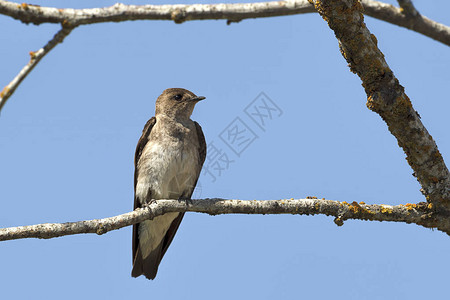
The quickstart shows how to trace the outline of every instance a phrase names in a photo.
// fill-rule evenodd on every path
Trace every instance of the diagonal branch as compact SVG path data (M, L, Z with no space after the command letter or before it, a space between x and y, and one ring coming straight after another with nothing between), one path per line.
M69 235L85 233L92 233L101 234L135 224L169 212L193 212L206 213L211 215L226 214L279 214L312 215L320 214L335 217L334 221L338 226L342 226L344 221L350 219L412 223L431 228L436 227L450 235L450 221L448 217L435 214L432 205L425 203L392 206L388 205L368 205L362 202L358 203L348 203L309 197L305 199L292 199L259 201L227 200L217 198L213 199L190 200L189 202L174 200L158 200L146 207L137 209L135 211L108 218L66 223L52 223L6 228L0 229L0 241L28 238L40 238L45 239Z
M171 20L177 23L194 20L214 20L225 19L229 23L251 18L259 18L292 15L316 12L313 6L306 0L278 1L253 3L213 4L200 4L184 5L180 4L170 5L125 5L119 3L109 7L86 9L59 9L51 7L43 7L0 0L0 14L8 15L25 23L33 23L37 25L44 23L57 23L70 22L73 26L106 22L116 22L136 20ZM367 15L420 33L450 46L450 27L440 24L420 15L411 22L411 18L402 13L402 9L378 1L368 0L361 0Z
M439 151L435 142L421 121L419 115L414 109L411 102L386 62L383 54L377 46L377 39L366 27L362 13L363 8L358 0L311 0L321 15L335 33L338 40L342 54L349 64L350 70L358 75L361 79L367 95L367 104L368 108L378 113L386 123L390 132L394 135L406 154L406 158L422 187L422 191L429 203L433 203L439 212L450 211L450 174Z
M9 98L20 84L39 62L44 56L54 48L57 44L62 43L64 39L73 29L73 27L67 26L63 26L46 45L42 48L35 52L30 52L30 61L22 69L19 73L0 93L0 112L3 107Z

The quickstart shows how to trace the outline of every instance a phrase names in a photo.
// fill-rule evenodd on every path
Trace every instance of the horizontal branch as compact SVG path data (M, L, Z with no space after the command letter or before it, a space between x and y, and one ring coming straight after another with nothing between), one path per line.
M298 14L315 12L314 7L305 0L250 3L218 4L198 4L186 5L182 4L152 5L127 5L119 3L109 7L102 8L80 9L59 9L51 7L44 7L25 4L21 4L0 0L0 13L14 18L26 23L32 23L36 24L47 23L61 23L65 21L75 25L79 25L108 22L116 22L136 20L170 20L180 23L185 21L198 20L216 20L223 19L233 21L238 21L250 18L258 18Z
M340 227L345 220L351 219L377 221L386 221L412 223L431 228L438 228L450 235L450 219L447 215L443 216L436 213L431 204L423 203L392 206L388 205L369 205L362 202L347 203L310 197L305 199L266 200L262 201L211 199L192 200L188 202L175 200L158 200L143 208L136 209L135 211L108 218L66 223L52 223L6 228L0 229L0 241L28 238L37 238L46 239L69 235L85 233L92 233L101 234L135 224L169 212L193 212L206 213L211 215L228 214L278 214L311 215L321 214L335 217L334 222Z
M65 37L70 34L73 28L68 26L63 26L61 30L57 32L51 40L42 48L35 52L30 52L30 61L22 69L14 79L6 86L3 89L0 93L0 112L3 107L9 98L20 84L33 69L47 53L51 51L57 44L62 43Z
M119 3L109 7L101 8L81 9L44 7L28 4L22 4L0 0L0 13L27 23L41 24L46 23L59 23L68 22L74 26L106 22L116 22L136 20L171 20L177 23L194 20L216 20L223 19L232 22L238 22L245 19L270 17L291 15L316 12L313 6L306 0L280 1L252 3L214 4L200 4L184 5L180 4L170 5L125 5ZM441 24L419 15L413 19L401 9L382 2L370 0L362 0L366 15L410 29L450 46L450 27Z

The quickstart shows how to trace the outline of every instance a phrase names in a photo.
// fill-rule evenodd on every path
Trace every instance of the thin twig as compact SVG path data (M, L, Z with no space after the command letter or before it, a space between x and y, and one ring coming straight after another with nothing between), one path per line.
M402 11L407 15L412 17L416 17L420 15L419 13L414 6L411 0L398 0L399 6L400 6Z
M450 27L432 20L420 14L413 18L409 14L405 14L403 10L392 5L376 1L366 0L361 0L364 9L363 13L368 16L394 24L414 31L420 33L444 44L450 46Z
M62 43L64 39L73 29L73 27L63 26L46 45L42 48L35 52L30 52L30 61L22 69L14 79L6 86L3 89L0 93L0 111L13 93L20 84L39 62L44 56L54 48L57 44Z
M412 223L431 228L436 227L450 235L450 219L446 216L436 215L432 205L426 203L399 205L395 206L387 205L368 205L362 202L358 203L354 202L348 203L310 197L306 199L294 199L255 201L243 200L205 199L185 201L171 200L158 200L143 208L136 209L135 211L108 218L66 223L52 223L5 228L0 229L0 241L28 238L40 238L45 239L84 233L92 233L101 234L135 224L169 212L193 212L206 213L211 215L226 214L278 214L311 215L321 214L335 217L334 221L338 226L342 226L344 221L350 219Z

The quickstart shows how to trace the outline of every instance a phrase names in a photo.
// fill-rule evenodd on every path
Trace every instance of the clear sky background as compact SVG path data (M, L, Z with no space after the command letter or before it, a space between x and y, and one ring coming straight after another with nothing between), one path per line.
M153 116L155 99L167 87L183 87L208 98L197 106L192 118L201 124L207 140L233 161L214 178L203 172L194 196L198 198L259 199L303 198L309 196L351 202L386 204L416 203L424 200L404 154L380 117L366 108L366 97L359 78L351 73L339 51L334 34L317 13L293 16L248 20L227 26L225 21L195 21L178 25L168 21L139 21L90 25L77 28L39 64L7 103L0 116L0 226L4 227L53 222L65 222L107 217L127 212L133 208L133 162L135 146L146 121ZM0 278L2 299L221 299L443 299L448 296L450 239L446 234L414 225L347 220L342 228L335 225L332 217L279 215L254 216L240 215L211 216L188 212L161 265L155 281L131 277L131 227L101 235L78 235L46 240L29 239L0 242ZM367 27L377 36L379 46L448 163L450 159L449 47L411 31L366 16ZM0 85L5 86L29 60L28 52L39 50L54 34L60 25L25 25L6 16L0 16ZM220 136L236 118L254 132L254 141L237 156ZM261 129L244 111L262 91L281 109ZM446 0L415 0L414 4L422 14L450 26L450 2ZM80 8L112 5L116 1L33 1L37 4ZM125 3L145 4L138 0Z

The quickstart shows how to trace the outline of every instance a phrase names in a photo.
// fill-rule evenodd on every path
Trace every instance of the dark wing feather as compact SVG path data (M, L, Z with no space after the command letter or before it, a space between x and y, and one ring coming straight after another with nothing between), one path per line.
M206 142L201 126L196 122L194 122L196 127L198 139L199 141L199 171L198 176L199 176L204 162L206 158L207 150Z
M134 162L135 166L134 181L134 189L136 192L136 188L138 172L137 168L140 157L145 146L147 144L150 133L153 127L156 123L156 119L157 118L153 117L148 120L144 127L142 134L138 142L135 153L135 157ZM138 239L138 224L134 224L133 226L132 249L133 249L132 253L133 257L132 258L134 262L137 250L139 244ZM134 209L141 207L135 195L134 204Z
M164 238L161 243L162 246L161 251L160 261L161 261L166 252L170 245L176 233L183 218L185 214L184 212L178 215L171 224Z
M138 163L143 150L146 145L147 144L150 133L153 127L156 123L156 117L151 117L153 118L149 119L145 125L141 136L136 147L134 163L135 164L134 185L134 189L136 188L137 180L137 174L138 176L137 169ZM134 208L137 209L136 202Z

